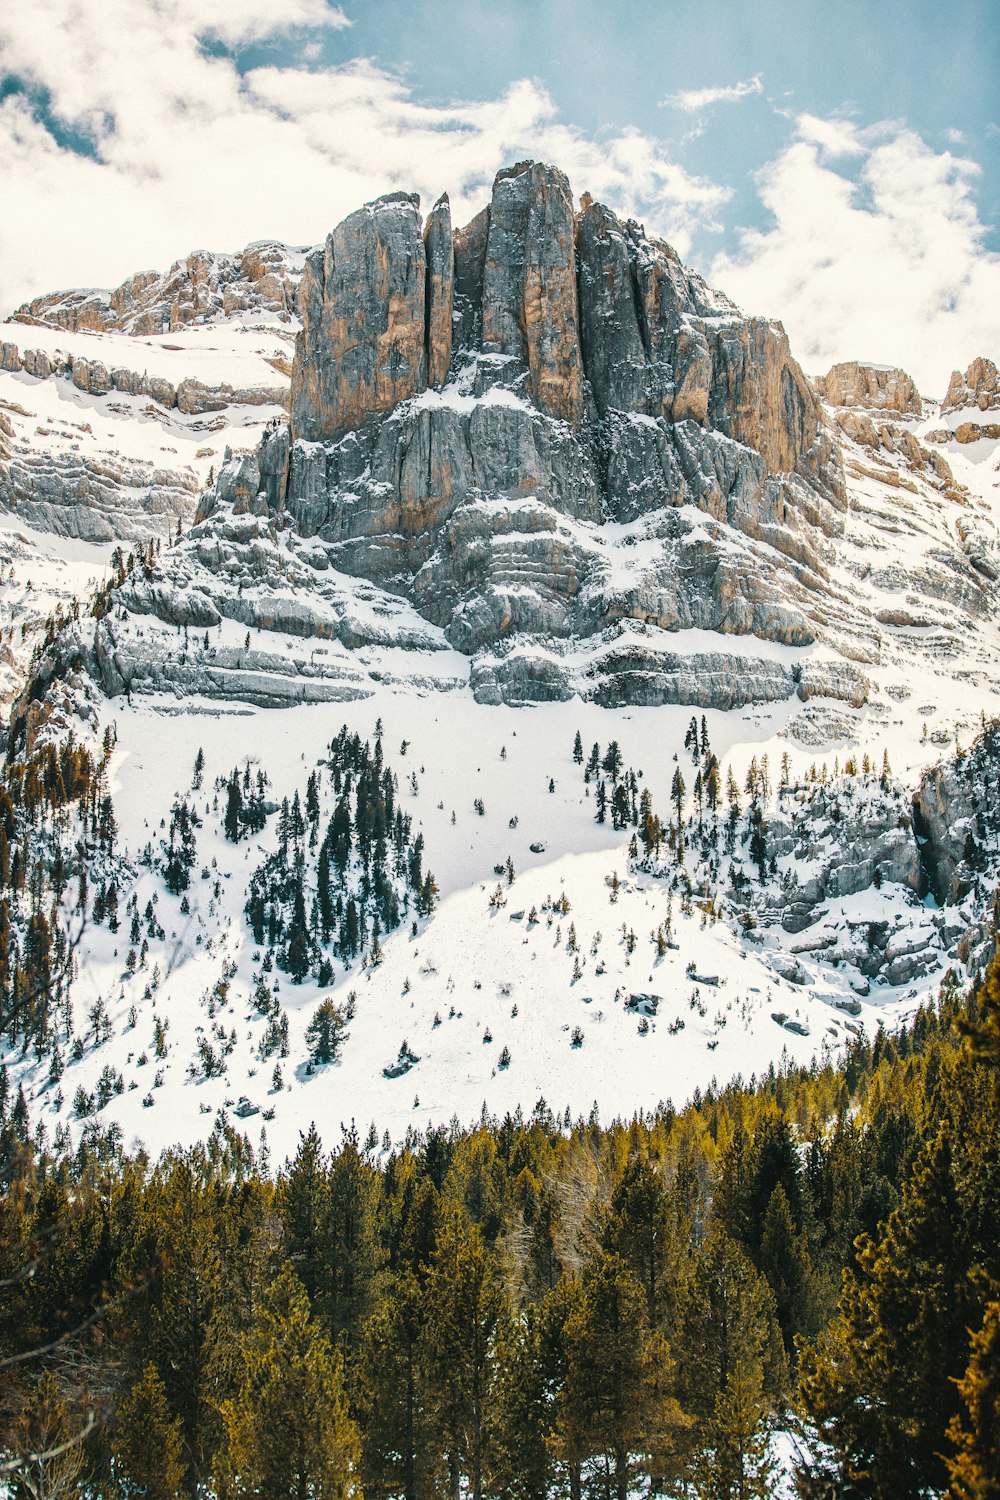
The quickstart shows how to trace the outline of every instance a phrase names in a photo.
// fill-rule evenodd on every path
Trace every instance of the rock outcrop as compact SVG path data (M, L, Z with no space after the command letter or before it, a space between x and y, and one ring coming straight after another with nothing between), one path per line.
M286 385L238 387L225 383L211 385L189 376L175 384L163 378L121 367L108 368L103 362L60 351L54 353L27 348L22 352L16 343L4 340L0 345L0 369L12 372L22 371L38 379L67 378L78 389L92 395L105 395L113 391L131 395L148 397L167 410L175 408L188 415L217 411L234 404L287 406L289 398Z
M425 318L427 266L416 194L392 193L353 213L329 235L324 248L308 255L299 292L303 328L298 337L292 376L291 412L293 438L311 441L336 438L426 389L426 338Z
M878 420L866 412L849 407L835 411L834 418L841 431L854 442L878 456L893 455L910 471L923 477L953 499L961 499L965 492L956 482L950 465L944 456L920 442L909 428L898 423ZM927 434L927 441L936 442L951 440L953 433L945 431ZM894 484L892 477L885 476L883 482Z
M426 266L425 312L426 316L426 375L428 387L437 389L445 384L450 366L453 332L454 266L452 231L449 199L446 193L438 200L428 218L424 231Z
M845 530L846 500L838 432L880 455L877 469L851 449L853 470L923 497L928 485L953 494L950 467L888 413L912 414L920 400L903 373L870 371L874 407L844 406L831 419L793 358L781 325L745 315L683 265L671 247L586 197L575 214L566 177L553 167L527 161L497 174L490 202L466 227L453 231L446 196L422 223L416 197L395 192L350 215L307 260L299 296L303 322L292 373L291 423L272 422L255 452L228 455L198 510L196 571L187 582L185 612L229 577L229 548L210 544L246 517L278 529L308 552L310 600L317 576L351 577L407 604L452 648L474 658L471 687L484 701L524 702L578 693L605 704L687 702L719 708L798 695L818 725L825 700L855 712L871 692L865 666L880 661L883 599L861 616L834 571ZM941 586L970 593L978 611L989 605L992 552L973 529L949 538ZM718 650L673 639L688 630L728 637ZM848 366L833 394L848 401L866 367ZM776 659L754 637L804 653ZM187 539L171 552L171 568L186 556Z
M38 297L16 309L14 320L27 323L39 322L76 332L82 330L107 331L115 330L138 336L158 335L194 322L205 322L243 312L268 311L289 318L294 311L302 255L272 240L252 244L234 256L197 251L174 263L166 274L150 271L135 274L111 292L89 289L58 292Z
M303 323L292 374L291 429L268 432L256 455L227 463L199 509L202 521L244 511L289 516L299 534L324 550L329 566L405 597L461 651L472 654L516 638L588 639L631 619L666 631L695 627L807 645L816 637L809 623L810 596L824 591L832 540L843 527L844 490L838 450L816 399L777 324L748 318L684 267L670 247L592 202L574 215L568 182L558 169L528 161L498 174L488 208L453 234L447 198L439 201L422 227L415 196L395 192L350 215L307 260L299 294ZM610 568L603 529L609 522L636 527L636 566ZM626 678L646 701L668 701L676 692L661 670ZM556 666L537 678L579 691L580 672ZM510 682L536 672L527 654ZM505 696L480 673L483 694Z
M494 184L482 281L482 349L486 353L512 357L528 368L527 386L534 403L546 414L577 425L584 413L583 376L578 323L574 217L568 181L560 171L530 161L499 173Z
M825 377L815 377L813 383L821 395L831 406L841 408L861 408L865 410L920 417L922 410L922 401L912 378L900 368L849 361L834 365Z
M139 541L155 535L165 539L175 534L179 524L191 522L201 484L191 469L167 469L144 461L107 453L51 451L44 447L0 442L0 510L9 510L26 524L60 535L90 542Z
M993 361L982 357L974 359L963 375L960 371L953 372L948 389L941 406L942 413L970 408L986 411L1000 408L1000 373Z
M986 729L969 752L932 767L923 777L914 800L914 821L929 886L940 903L960 901L986 869L984 850L989 841L995 843L1000 832L997 791L1000 774L1000 726L993 724Z

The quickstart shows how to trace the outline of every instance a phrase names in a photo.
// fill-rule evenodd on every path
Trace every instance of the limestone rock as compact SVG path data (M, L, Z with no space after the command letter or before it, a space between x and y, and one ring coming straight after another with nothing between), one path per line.
M994 440L1000 437L1000 424L992 423L965 422L958 425L952 435L954 439L961 444L966 445L984 439Z
M816 377L813 383L821 395L831 406L839 408L860 408L866 410L920 416L922 412L921 398L911 377L900 368L849 361L833 365L826 377Z
M270 311L287 318L294 310L301 256L275 241L261 241L234 255L219 255L198 251L175 263L165 275L151 270L133 275L111 292L89 289L56 292L31 300L16 311L13 318L24 323L38 322L65 328L71 332L116 330L135 335L158 335L193 322L203 322L245 311Z
M428 387L439 388L445 384L450 366L453 330L454 259L449 198L446 193L438 200L428 217L424 232L426 264L426 374Z
M1000 408L1000 375L993 361L981 357L974 359L963 375L960 371L953 372L948 389L941 406L942 413L974 406L982 411Z
M931 889L940 903L959 901L973 886L982 867L984 832L983 811L994 806L997 777L1000 772L1000 727L993 723L968 754L931 767L924 775L914 799L914 824L921 843L921 853Z
M483 274L482 310L482 342L484 351L517 357L528 367L531 395L543 412L576 423L583 414L582 363L579 342L576 279L574 215L568 181L556 168L527 162L498 173L493 190Z
M311 441L335 437L362 424L373 414L389 412L401 401L423 390L426 384L425 328L426 260L416 195L392 192L352 214L328 236L324 249L308 256L299 292L303 328L298 337L292 377L291 411L294 437Z

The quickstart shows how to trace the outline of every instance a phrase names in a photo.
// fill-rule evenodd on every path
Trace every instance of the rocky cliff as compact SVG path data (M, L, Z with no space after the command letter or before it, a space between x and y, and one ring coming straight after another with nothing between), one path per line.
M919 417L922 413L922 401L912 378L900 368L849 361L834 365L825 377L815 377L814 384L825 400L832 406L840 408L857 408Z
M969 408L984 411L1000 408L1000 372L991 360L977 357L963 374L957 370L953 372L947 392L941 406L942 413Z
M70 330L119 331L136 336L159 335L196 322L205 322L243 312L266 311L290 317L294 311L303 254L273 241L260 241L233 255L197 251L174 263L168 272L145 271L135 274L110 292L92 289L64 291L43 295L19 307L13 316L15 321L52 325Z
M837 443L778 323L748 317L684 266L670 247L586 197L575 212L568 182L556 168L528 161L498 173L489 205L468 226L453 232L446 197L422 224L416 196L395 192L348 216L306 260L299 295L302 323L292 373L291 424L271 429L255 454L227 463L198 513L209 527L244 509L291 521L297 533L325 551L329 566L404 597L458 649L469 654L507 644L501 696L531 697L541 690L535 671L514 647L521 638L562 643L547 674L569 692L579 666L564 659L574 640L588 642L612 671L605 635L635 621L656 631L698 628L804 646L816 639L815 599L827 593L832 541L842 531L845 496ZM653 648L642 670L644 702L671 700L676 689Z

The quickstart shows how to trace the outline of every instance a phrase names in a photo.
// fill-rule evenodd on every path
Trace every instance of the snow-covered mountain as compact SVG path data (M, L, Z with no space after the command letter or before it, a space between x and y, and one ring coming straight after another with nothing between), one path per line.
M354 213L310 256L262 244L233 257L198 255L116 289L39 297L5 325L0 355L0 577L5 607L2 683L12 763L71 733L100 753L118 827L116 850L66 850L90 872L60 895L75 971L65 1009L42 1046L11 1046L7 1059L48 1131L112 1126L155 1147L204 1135L221 1110L283 1154L312 1119L329 1132L351 1117L399 1140L412 1125L534 1106L620 1114L841 1045L851 1027L892 1023L942 980L977 964L997 860L995 718L1000 710L998 455L995 367L983 359L953 379L942 407L922 399L904 372L854 363L809 383L778 324L746 317L635 225L586 200L575 212L562 174L530 162L499 174L488 209L456 232L444 199L422 225L416 201L398 193ZM306 1029L326 997L346 1034L336 1064L318 1063ZM362 763L342 750L355 733L382 776L371 814L357 807ZM26 886L10 902L11 932L23 934L39 901ZM195 842L183 882L168 867L189 833ZM346 816L354 838L342 861L333 853ZM38 849L70 838L54 816ZM345 943L348 897L363 931ZM428 916L427 871L439 893Z

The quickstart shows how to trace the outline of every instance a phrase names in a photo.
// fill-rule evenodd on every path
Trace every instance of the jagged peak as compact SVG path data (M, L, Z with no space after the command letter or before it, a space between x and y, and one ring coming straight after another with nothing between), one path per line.
M826 375L814 377L813 383L823 398L832 406L839 408L859 408L917 416L922 414L923 402L915 384L907 372L896 366L854 360L835 363Z
M977 357L970 364L964 374L958 370L954 371L941 407L942 413L972 407L983 411L1000 407L1000 373L992 360L984 357Z

